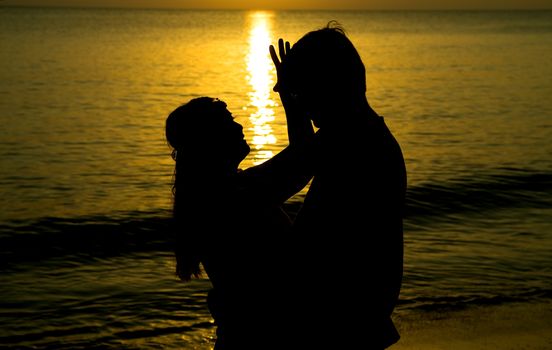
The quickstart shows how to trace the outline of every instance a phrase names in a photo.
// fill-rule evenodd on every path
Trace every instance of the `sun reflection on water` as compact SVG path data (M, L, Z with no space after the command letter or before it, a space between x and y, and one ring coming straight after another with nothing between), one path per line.
M259 11L250 13L248 18L249 22L249 50L246 58L247 62L247 80L251 88L249 95L249 119L253 136L250 143L256 152L254 163L257 164L261 163L273 156L273 151L267 149L266 145L271 145L276 143L276 141L271 124L275 118L274 107L278 104L271 97L271 91L275 81L275 71L269 55L268 48L271 43L271 32L272 22L274 14L270 12Z

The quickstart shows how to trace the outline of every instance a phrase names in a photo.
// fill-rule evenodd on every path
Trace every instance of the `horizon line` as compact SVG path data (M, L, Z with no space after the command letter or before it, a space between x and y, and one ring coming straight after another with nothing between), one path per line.
M331 11L346 12L351 11L398 12L403 11L420 12L424 12L441 11L439 12L479 11L483 12L488 11L504 12L513 11L552 11L552 6L549 8L524 8L520 7L504 8L393 8L395 9L387 8L244 8L214 8L192 7L176 7L168 6L164 7L146 6L116 6L74 5L36 5L10 4L2 5L1 3L6 0L0 0L0 8L55 8L78 9L117 9L126 10L130 9L141 10L179 10L202 11Z

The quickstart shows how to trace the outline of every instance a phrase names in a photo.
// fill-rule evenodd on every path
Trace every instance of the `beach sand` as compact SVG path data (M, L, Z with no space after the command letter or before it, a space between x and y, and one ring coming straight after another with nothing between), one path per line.
M495 350L548 350L552 349L552 301L530 303L517 303L494 306L478 306L456 311L398 311L394 319L401 335L401 340L387 349L392 350Z

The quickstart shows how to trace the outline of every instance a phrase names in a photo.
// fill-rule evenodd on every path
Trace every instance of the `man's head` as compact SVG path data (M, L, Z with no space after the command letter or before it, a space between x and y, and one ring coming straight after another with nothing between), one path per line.
M322 124L324 116L329 113L333 113L349 106L365 96L366 88L365 68L360 56L355 47L345 34L344 30L334 22L330 22L326 27L308 33L295 43L282 62L282 87L286 89L301 102L315 123Z

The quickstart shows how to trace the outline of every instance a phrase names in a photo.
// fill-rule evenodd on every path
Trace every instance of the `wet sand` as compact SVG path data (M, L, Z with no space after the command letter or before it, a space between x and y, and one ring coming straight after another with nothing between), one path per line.
M410 312L406 311L398 312L394 319L401 334L401 340L387 349L392 350L496 350L552 350L552 301L545 302L523 303L494 306L479 306L457 311L422 311Z

